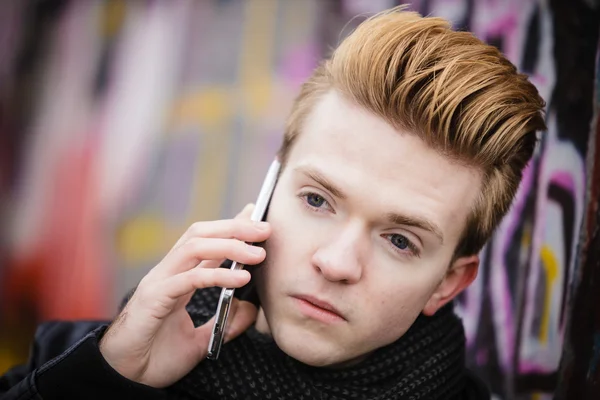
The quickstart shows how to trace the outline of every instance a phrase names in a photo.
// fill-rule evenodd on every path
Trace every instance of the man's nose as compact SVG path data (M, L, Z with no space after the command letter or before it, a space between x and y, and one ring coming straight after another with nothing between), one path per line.
M321 273L325 279L334 282L340 282L349 284L358 282L361 278L363 273L363 258L362 253L366 244L366 240L360 226L346 226L340 233L339 230L333 238L328 242L317 249L313 256L313 265L317 271Z

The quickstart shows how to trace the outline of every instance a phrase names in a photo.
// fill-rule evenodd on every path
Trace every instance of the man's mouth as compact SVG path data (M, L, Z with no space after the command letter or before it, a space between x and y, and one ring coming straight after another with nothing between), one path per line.
M298 295L296 296L292 296L297 304L301 312L306 316L320 321L326 323L337 323L347 321L341 312L328 302L312 296L304 295Z

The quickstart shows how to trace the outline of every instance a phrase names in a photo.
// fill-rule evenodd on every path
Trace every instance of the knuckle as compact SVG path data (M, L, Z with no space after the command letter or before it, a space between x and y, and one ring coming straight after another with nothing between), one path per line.
M248 247L249 245L244 242L239 240L235 240L232 244L231 250L233 254L234 255L238 258L244 259L248 258L249 254L248 251Z
M168 303L165 299L157 297L155 298L154 298L149 302L149 306L154 310L161 312L169 311L169 305Z
M152 301L152 294L155 292L154 285L146 285L142 286L140 285L136 291L137 300L141 303L143 304L147 304L147 303Z
M195 222L189 227L187 232L192 236L194 236L200 234L203 230L203 228L204 222Z
M235 220L227 220L223 222L223 235L226 237L236 237L236 236L238 232L238 226Z
M151 285L152 280L151 279L148 274L147 276L146 274L140 281L138 285L134 294L136 294L140 292L143 292L147 286Z
M233 220L233 221L238 232L242 233L247 235L249 233L253 233L255 230L254 222L248 217L247 218L237 219Z
M202 250L203 244L203 240L196 238L191 238L182 245L181 249L184 254L190 256L190 255L194 255L198 253Z

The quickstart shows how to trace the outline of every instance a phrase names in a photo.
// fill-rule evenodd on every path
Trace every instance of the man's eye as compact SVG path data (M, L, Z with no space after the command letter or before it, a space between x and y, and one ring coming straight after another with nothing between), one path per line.
M324 198L321 196L317 194L313 193L310 193L306 195L306 200L309 205L316 208L320 208L326 202Z
M307 191L299 194L298 196L302 201L303 206L307 209L314 212L327 212L327 213L331 212L335 213L332 207L329 203L325 198L325 197L316 193Z
M420 256L420 251L418 247L405 236L400 234L392 234L388 236L388 239L394 247L396 251L406 254L406 250L407 251L418 257Z
M409 249L411 244L409 240L404 236L399 234L394 234L390 236L390 239L391 243L399 249L404 250Z

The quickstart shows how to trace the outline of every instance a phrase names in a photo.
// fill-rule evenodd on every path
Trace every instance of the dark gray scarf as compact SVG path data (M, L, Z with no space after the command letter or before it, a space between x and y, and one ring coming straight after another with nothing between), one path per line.
M380 400L397 399L457 399L464 388L465 362L465 338L462 323L453 311L452 305L447 305L436 313L433 317L419 316L411 328L397 341L376 351L364 361L354 366L342 369L330 369L310 367L288 356L278 348L272 339L251 328L244 334L224 346L217 361L205 360L180 381L168 389L169 398L176 399L329 399L376 399ZM212 288L198 291L191 300L188 309L196 325L204 323L214 314L220 290Z

